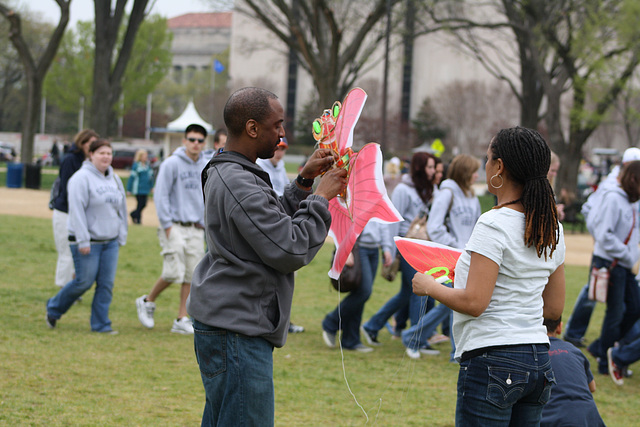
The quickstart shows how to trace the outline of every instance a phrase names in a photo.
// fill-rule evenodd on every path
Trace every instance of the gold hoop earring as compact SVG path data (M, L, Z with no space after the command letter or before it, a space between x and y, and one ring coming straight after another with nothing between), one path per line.
M504 181L501 175L495 174L495 175L491 177L489 182L492 187L496 189L502 188ZM493 179L495 178L498 177L501 179L501 183L499 186L495 186L492 182Z

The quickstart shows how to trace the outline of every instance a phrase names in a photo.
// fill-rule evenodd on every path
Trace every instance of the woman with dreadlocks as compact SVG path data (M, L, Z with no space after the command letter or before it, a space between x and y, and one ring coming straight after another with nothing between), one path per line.
M432 276L418 273L413 280L413 291L419 295L429 295L454 310L453 331L460 368L457 389L456 426L500 425L539 425L543 405L548 401L555 378L548 355L549 342L542 318L556 319L561 316L565 298L564 262L565 248L562 227L558 221L553 192L546 176L550 163L550 151L545 141L538 132L520 127L501 130L492 140L487 151L486 175L489 191L497 196L498 205L480 217L465 248L456 265L454 289L438 284Z

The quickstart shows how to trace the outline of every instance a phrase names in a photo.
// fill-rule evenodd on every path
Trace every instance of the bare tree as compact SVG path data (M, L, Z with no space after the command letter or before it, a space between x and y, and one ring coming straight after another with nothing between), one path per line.
M9 37L18 54L23 65L27 88L26 104L22 129L21 154L22 162L29 164L33 161L34 138L40 113L40 108L44 78L54 58L61 41L69 19L69 10L70 0L55 0L60 8L61 15L57 25L44 51L35 59L22 33L22 20L20 15L3 3L0 3L0 13L10 22Z
M124 37L119 45L119 30L125 15L125 6L129 0L117 0L114 8L112 11L111 1L94 0L95 20L95 52L93 86L90 123L92 128L101 135L109 135L109 126L115 122L115 107L120 98L122 91L122 80L133 49L135 38L142 22L147 14L145 10L149 0L134 0L132 9L129 15Z
M258 21L274 34L298 56L299 63L311 76L318 93L320 106L329 107L335 100L342 99L371 61L372 56L385 35L384 28L376 26L386 14L388 4L392 7L401 0L298 0L290 2L279 0L245 0L236 3L236 10Z
M485 7L485 15L480 12L471 17L464 14L471 2L441 0L436 2L436 7L429 3L427 10L435 21L461 23L482 30L509 28L513 31L513 43L517 48L519 63L519 85L516 79L510 84L520 99L522 108L536 108L536 116L544 120L551 148L559 154L563 165L558 174L557 186L572 192L576 191L578 170L584 144L599 125L631 77L639 62L640 42L640 30L637 24L640 13L634 2L621 0L607 0L595 2L584 0L493 0L474 4ZM568 116L568 139L563 120L562 104L563 95L570 92L571 110ZM535 128L533 111L525 113L521 115L523 125ZM476 50L475 57L484 64L491 62L493 57L486 55L486 51ZM539 111L543 97L546 102L546 111ZM473 45L483 45L482 40L475 37ZM496 77L506 80L508 74L504 73ZM506 68L495 63L497 71Z

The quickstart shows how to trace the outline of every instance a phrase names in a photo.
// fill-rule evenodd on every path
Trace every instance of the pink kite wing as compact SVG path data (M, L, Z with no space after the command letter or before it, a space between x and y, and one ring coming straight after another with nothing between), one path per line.
M353 140L353 134L355 126L359 118L367 98L366 92L360 88L355 88L349 91L342 103L340 114L337 119L335 128L337 145L340 155L344 154L344 150L352 146Z
M395 236L394 239L397 247L404 258L413 268L419 272L425 273L433 269L441 269L446 268L448 271L447 277L453 281L455 273L455 267L458 259L463 250L453 248L448 246L429 241L399 237Z
M360 150L353 161L350 178L347 186L346 201L340 197L336 197L329 202L329 207L332 217L332 222L329 233L333 239L336 246L336 255L329 276L337 280L351 251L358 237L369 220L385 223L401 222L403 219L388 197L382 174L382 154L378 143L369 143Z

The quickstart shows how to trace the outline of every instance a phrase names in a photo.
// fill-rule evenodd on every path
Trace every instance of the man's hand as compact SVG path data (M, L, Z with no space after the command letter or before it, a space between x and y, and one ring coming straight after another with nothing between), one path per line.
M340 168L330 170L323 176L318 185L314 194L321 196L329 200L333 199L337 195L343 192L347 184L347 170Z
M309 179L313 179L319 175L329 170L336 161L337 157L333 151L329 149L317 149L309 158L300 172L301 178Z
M164 230L167 238L169 238L172 227L171 226L169 227Z
M79 253L82 255L86 255L90 254L91 248L90 246L86 247L83 247L78 249Z

